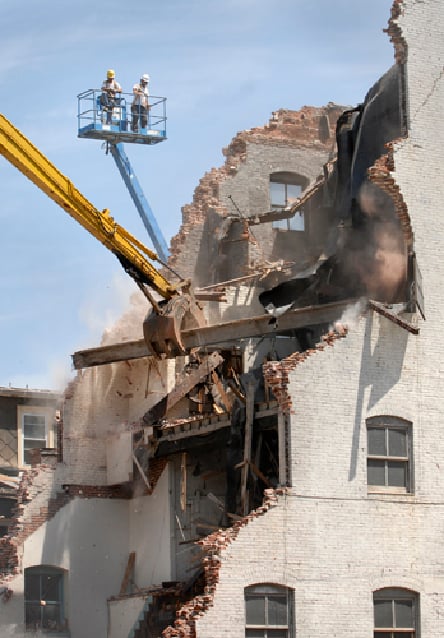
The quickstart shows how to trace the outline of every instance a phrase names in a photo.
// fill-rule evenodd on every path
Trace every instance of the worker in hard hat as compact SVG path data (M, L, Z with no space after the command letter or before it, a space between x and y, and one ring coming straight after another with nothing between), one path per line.
M133 91L134 98L131 106L132 118L132 125L131 127L133 132L139 132L139 123L141 129L147 129L149 104L149 92L148 87L150 78L148 74L143 74L138 83L134 84Z
M111 125L112 112L113 108L120 103L120 95L122 91L120 84L115 79L115 72L112 68L107 71L107 76L102 85L102 92L100 101L103 109L106 113L106 123Z

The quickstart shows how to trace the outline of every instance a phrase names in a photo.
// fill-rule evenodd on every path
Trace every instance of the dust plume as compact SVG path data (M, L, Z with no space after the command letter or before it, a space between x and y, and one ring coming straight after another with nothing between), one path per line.
M369 297L388 302L397 300L406 278L407 270L407 251L399 221L396 217L392 200L380 189L369 182L365 182L361 188L359 196L359 201L361 209L369 221L370 238L374 248L374 256L372 268L363 275L363 280L367 288Z
M361 295L386 303L393 303L404 300L406 295L407 255L407 248L404 241L401 225L396 215L392 199L386 193L367 180L361 187L358 200L360 216L358 225L349 230L348 239L345 244L341 258L343 274L353 281L352 287Z

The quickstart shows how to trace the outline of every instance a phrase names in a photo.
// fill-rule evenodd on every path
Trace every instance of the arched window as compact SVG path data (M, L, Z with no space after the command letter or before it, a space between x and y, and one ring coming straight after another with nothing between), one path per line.
M39 631L43 633L65 632L69 628L65 610L64 591L65 570L45 565L40 565L25 569L25 619L27 631Z
M293 608L293 592L289 588L278 585L265 583L251 586L245 588L245 638L290 638L294 637Z
M407 492L412 492L413 488L412 475L412 425L409 421L393 416L378 416L367 419L366 423L367 429L367 481L369 490L374 491Z
M374 638L419 638L419 597L417 593L406 589L396 588L386 588L374 592L373 596L374 602Z

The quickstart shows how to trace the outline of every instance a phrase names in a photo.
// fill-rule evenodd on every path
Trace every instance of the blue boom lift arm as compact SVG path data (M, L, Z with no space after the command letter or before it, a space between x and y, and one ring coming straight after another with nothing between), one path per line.
M167 262L169 255L169 251L166 242L157 222L150 206L145 196L124 149L123 143L109 143L109 149L113 157L121 175L137 209L144 225L149 235L157 253L162 261Z
M132 94L120 93L115 105L108 114L103 108L101 98L102 89L90 89L78 95L78 137L105 140L110 151L158 255L163 262L168 261L169 251L165 239L156 221L155 217L125 152L123 143L132 143L148 145L156 145L166 140L166 98L150 96L150 104L145 124L146 128L138 128L133 131L132 120L132 112L129 105L133 98Z

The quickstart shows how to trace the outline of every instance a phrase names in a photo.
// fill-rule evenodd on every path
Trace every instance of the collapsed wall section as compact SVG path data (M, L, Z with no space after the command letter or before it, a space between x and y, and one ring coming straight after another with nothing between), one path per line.
M207 635L201 632L201 620L205 627L205 614L213 605L217 586L219 582L219 575L223 560L231 545L238 537L244 528L251 525L259 518L278 505L279 499L284 496L285 490L281 489L275 490L266 490L263 505L233 524L231 528L219 530L198 542L204 553L203 558L205 585L203 594L195 597L183 605L177 615L174 627L167 627L162 633L163 638L193 638L197 637L196 623L199 622L199 635ZM236 598L232 581L232 588L230 593L233 597L231 605ZM214 624L212 630L214 635Z
M416 249L421 261L432 314L421 326L421 337L413 337L392 323L370 312L350 325L348 338L318 357L309 356L301 367L297 355L266 365L265 372L283 408L291 413L293 480L285 514L285 529L279 537L269 518L263 518L264 529L258 535L249 527L225 555L219 569L220 581L211 607L198 624L198 638L211 637L213 628L223 622L225 636L244 636L244 587L255 582L278 582L292 588L295 594L296 628L301 635L368 635L374 630L371 592L384 587L398 587L420 592L422 632L438 637L443 631L435 616L442 602L441 554L433 539L442 537L440 470L430 459L441 457L441 446L439 407L440 349L436 347L436 334L441 334L442 304L438 292L442 278L442 220L433 214L440 207L440 151L444 139L440 119L443 101L442 37L436 25L442 24L442 4L438 2L422 3L395 0L388 32L395 44L397 63L407 63L410 90L401 99L411 110L403 116L409 124L409 138L388 143L388 154L378 160L370 170L370 179L391 197L408 250ZM416 461L415 495L368 495L366 476L366 418L392 414L413 424L413 457ZM276 560L283 570L275 577ZM431 41L423 47L424 33Z
M235 272L226 267L226 258L220 248L226 240L224 222L229 218L239 218L270 211L269 186L271 174L289 172L298 174L304 189L321 174L325 163L334 155L335 145L334 133L336 121L344 107L330 104L325 107L303 107L300 111L280 110L275 112L267 125L238 133L227 148L223 151L226 158L224 165L205 174L195 191L193 202L182 209L183 220L179 233L172 239L170 265L184 277L190 277L196 286L202 286L246 274L251 262L268 259L272 251L271 224L261 231L248 243L242 229L228 240L237 243L238 261Z

